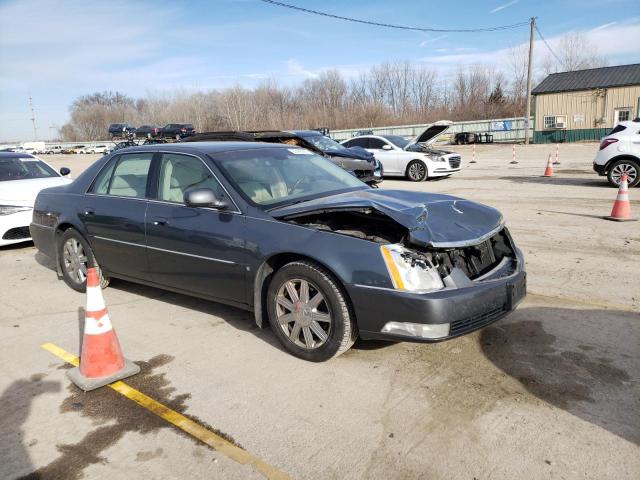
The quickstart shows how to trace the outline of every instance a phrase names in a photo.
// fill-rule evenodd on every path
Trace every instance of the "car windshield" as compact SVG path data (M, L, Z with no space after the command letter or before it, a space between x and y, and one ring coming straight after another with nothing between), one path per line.
M368 187L354 176L325 158L302 148L264 148L233 151L216 154L215 160L229 180L244 197L257 206L267 209L346 191Z
M6 181L54 177L60 176L52 168L42 161L34 159L27 159L15 157L0 158L0 181Z
M310 135L308 136L303 136L303 138L312 144L323 152L328 151L342 151L347 149L342 145L328 137L321 135Z
M404 138L400 136L394 135L385 135L383 137L395 145L400 148L402 148L406 147L409 143L409 141Z

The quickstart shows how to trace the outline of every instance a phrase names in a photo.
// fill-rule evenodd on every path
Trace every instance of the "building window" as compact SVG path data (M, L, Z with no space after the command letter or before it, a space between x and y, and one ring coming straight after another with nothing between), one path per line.
M631 119L631 108L619 108L621 109L616 109L614 113L614 124L618 124L619 122L632 120Z
M566 128L566 115L557 115L555 116L544 116L544 129L562 129Z

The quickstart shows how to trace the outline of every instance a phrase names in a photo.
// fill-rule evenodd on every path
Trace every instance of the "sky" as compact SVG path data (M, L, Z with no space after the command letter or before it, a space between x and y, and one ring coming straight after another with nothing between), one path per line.
M528 42L529 27L485 33L428 33L390 29L341 21L287 9L255 0L130 1L124 0L92 1L0 0L0 141L34 140L28 96L33 98L39 140L51 138L68 119L68 107L77 96L104 90L117 90L134 97L178 89L185 91L214 89L237 85L252 87L270 78L284 85L297 84L327 69L338 69L347 79L385 61L410 61L437 70L444 80L460 67L482 63L505 69L508 48ZM640 2L636 0L472 0L439 1L423 0L284 0L289 3L308 8L371 21L432 28L476 28L518 23L536 15L539 28L553 49L563 34L582 31L609 60L610 65L640 63ZM534 60L547 55L546 46L537 39Z

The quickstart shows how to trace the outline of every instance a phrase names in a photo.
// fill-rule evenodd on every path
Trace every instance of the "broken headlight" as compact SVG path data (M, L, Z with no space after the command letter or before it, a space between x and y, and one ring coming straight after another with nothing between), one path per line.
M432 291L444 288L444 284L436 266L431 263L426 259L422 258L417 258L412 252L397 244L381 246L381 252L394 287L399 290L416 291Z

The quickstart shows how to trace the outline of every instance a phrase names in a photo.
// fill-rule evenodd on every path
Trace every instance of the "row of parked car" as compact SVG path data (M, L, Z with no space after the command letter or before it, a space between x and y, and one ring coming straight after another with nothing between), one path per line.
M158 125L149 124L135 127L127 123L113 123L108 128L108 132L111 138L125 138L132 136L135 138L170 138L178 140L196 133L193 125L189 123L169 123L163 127Z

